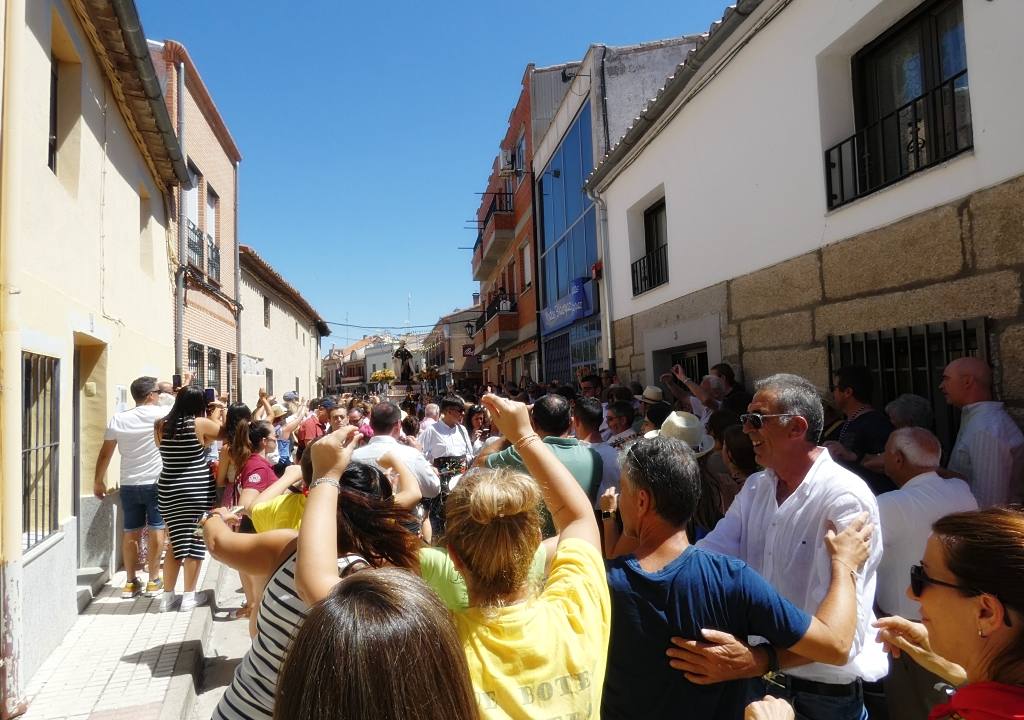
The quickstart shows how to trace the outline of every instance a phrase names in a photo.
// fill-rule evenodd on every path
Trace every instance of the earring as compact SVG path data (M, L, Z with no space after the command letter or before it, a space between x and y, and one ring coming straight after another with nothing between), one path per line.
M979 626L978 631L978 637L984 639L986 638L986 636L983 632L981 628Z

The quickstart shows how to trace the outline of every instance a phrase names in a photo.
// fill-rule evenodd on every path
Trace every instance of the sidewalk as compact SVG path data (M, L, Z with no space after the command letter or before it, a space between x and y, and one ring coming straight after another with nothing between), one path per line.
M215 589L223 566L208 558L201 568L198 587L207 594L208 604L187 612L159 613L159 598L138 597L132 600L121 600L124 571L115 575L79 617L71 631L31 680L26 691L30 707L23 720L182 720L190 714L203 664L203 649L210 635Z

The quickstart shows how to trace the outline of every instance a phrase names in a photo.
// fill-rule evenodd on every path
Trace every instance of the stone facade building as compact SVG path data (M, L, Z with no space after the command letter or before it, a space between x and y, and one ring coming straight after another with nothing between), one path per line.
M685 362L694 376L721 359L740 367L748 382L775 371L802 373L824 390L831 385L832 371L842 364L867 364L876 378L876 406L905 391L931 399L938 433L948 448L959 421L938 390L943 365L964 354L985 357L995 368L996 393L1019 419L1024 415L1024 309L1021 304L1021 275L1024 269L1024 153L1018 131L1024 121L1024 96L1006 91L1014 82L1010 68L1024 61L1013 30L1024 22L1024 5L947 0L860 0L835 11L821 4L750 0L731 9L674 73L587 182L606 209L611 248L610 294L614 319L613 346L618 373L651 384L674 362ZM893 88L882 82L887 76L901 79ZM1014 48L1009 58L992 48Z

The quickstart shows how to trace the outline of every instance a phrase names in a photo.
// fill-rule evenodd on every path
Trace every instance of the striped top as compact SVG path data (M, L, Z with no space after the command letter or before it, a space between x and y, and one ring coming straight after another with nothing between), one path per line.
M232 682L223 695L213 714L214 720L272 720L277 681L291 640L307 615L309 608L299 597L295 587L295 570L297 554L294 550L268 581L258 612L256 633L252 646L237 668ZM339 574L343 576L365 560L359 555L347 555L338 559Z

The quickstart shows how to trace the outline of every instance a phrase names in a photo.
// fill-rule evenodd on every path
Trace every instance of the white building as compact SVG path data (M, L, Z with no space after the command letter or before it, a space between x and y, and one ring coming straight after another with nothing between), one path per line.
M1024 267L1024 179L1024 97L1017 74L1024 61L1018 30L1024 26L1024 3L956 0L852 0L843 3L741 0L689 55L592 174L587 185L606 204L609 256L604 268L614 327L614 353L620 373L650 384L673 362L687 361L693 373L723 359L740 366L749 379L775 371L796 371L827 388L833 368L845 363L866 364L875 372L878 402L901 392L915 392L934 399L939 433L948 440L957 423L936 389L944 360L965 353L987 357L997 367L997 386L1012 406L1024 404L1024 326L1021 322L1020 274Z
M321 365L320 349L322 338L330 334L328 326L305 298L250 247L242 245L240 249L241 285L240 298L243 309L241 315L241 356L239 398L253 407L261 387L279 398L286 392L294 391L307 400L317 397Z

